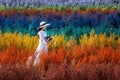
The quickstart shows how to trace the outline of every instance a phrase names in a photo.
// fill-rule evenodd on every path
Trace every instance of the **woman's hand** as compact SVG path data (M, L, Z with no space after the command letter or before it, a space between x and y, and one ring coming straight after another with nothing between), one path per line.
M45 37L46 42L50 42L53 38L49 36Z

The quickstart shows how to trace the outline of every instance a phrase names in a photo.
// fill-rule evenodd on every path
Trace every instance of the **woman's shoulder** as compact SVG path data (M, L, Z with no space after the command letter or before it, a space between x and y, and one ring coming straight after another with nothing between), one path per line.
M38 35L41 34L41 30L40 32L39 30Z

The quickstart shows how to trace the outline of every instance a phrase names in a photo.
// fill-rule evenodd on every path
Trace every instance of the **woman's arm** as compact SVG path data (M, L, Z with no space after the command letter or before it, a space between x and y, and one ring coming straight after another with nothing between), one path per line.
M39 39L39 34L38 37Z

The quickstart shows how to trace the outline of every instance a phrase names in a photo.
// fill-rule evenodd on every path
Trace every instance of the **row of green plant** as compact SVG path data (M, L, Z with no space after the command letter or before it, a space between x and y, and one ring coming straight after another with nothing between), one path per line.
M108 5L94 6L86 6L88 5L84 6L60 6L52 5L50 6L45 6L35 7L37 6L31 7L27 7L29 8L22 6L20 6L16 7L18 6L14 7L10 7L2 6L1 5L0 10L11 10L9 9L23 10L24 8L31 9L35 9L40 10L49 9L57 11L56 10L58 11L65 10L69 8L73 10L79 10L77 9L86 10L93 8L97 8L106 9L118 9L119 10L120 9L120 5Z

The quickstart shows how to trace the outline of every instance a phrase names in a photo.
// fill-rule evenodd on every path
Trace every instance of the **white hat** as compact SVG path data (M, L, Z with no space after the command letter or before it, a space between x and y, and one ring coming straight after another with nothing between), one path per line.
M51 24L47 24L45 21L41 21L43 22L40 22L40 25L37 29L43 28L45 26L49 26Z

